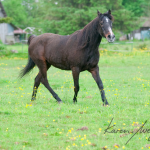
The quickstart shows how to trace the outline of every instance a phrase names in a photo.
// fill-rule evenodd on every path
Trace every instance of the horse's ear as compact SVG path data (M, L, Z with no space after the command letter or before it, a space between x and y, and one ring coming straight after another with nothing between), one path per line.
M101 14L97 9L97 13L99 17Z
M109 14L111 14L111 10L109 8L108 13Z

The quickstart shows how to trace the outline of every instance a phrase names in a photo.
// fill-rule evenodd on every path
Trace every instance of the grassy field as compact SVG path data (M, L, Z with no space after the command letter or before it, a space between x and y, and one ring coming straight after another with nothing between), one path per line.
M21 54L14 54L0 59L0 149L15 150L25 149L30 150L59 150L57 149L66 150L106 150L124 149L131 150L150 149L150 105L150 53L136 50L129 52L108 52L105 46L105 50L101 52L101 58L99 64L101 77L105 88L105 91L110 107L103 107L102 102L98 88L92 77L87 71L80 74L80 89L77 104L73 104L73 83L72 76L70 71L64 71L51 67L48 72L48 79L51 86L63 101L63 104L59 105L44 86L41 84L37 94L37 100L31 103L31 97L34 79L39 70L36 68L27 76L21 80L18 80L19 71L27 64L27 53ZM147 119L147 121L143 128L147 133L135 133L145 122ZM112 127L104 134L110 123ZM120 133L126 131L124 130L134 132L132 133ZM126 142L135 134L135 135L126 145ZM17 57L22 55L22 58Z

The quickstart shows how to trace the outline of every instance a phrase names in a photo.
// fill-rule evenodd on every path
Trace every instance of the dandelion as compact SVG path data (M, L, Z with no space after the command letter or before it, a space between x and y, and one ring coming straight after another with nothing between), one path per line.
M52 121L55 122L55 120Z
M99 128L99 132L101 132L101 130L103 129Z
M71 130L69 130L67 131L71 133Z

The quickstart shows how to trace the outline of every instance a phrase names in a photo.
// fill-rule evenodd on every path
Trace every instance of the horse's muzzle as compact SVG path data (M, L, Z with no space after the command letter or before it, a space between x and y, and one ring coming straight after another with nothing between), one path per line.
M114 34L110 35L110 33L106 38L109 43L111 43L115 41L115 35Z

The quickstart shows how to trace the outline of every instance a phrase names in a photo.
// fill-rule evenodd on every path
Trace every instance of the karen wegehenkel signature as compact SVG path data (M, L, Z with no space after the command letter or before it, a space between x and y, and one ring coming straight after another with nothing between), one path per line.
M125 144L125 145L129 143L128 142L139 132L140 133L150 133L150 129L143 129L144 126L147 122L147 120L145 121L143 125L140 126L138 130L137 129L135 133L128 130L122 129L111 129L116 125L112 125L111 127L111 124L113 120L113 117L110 123L106 129L105 130L104 134L109 133L126 133L131 134L129 133L134 133L130 138ZM149 136L148 141L150 141L150 137Z

